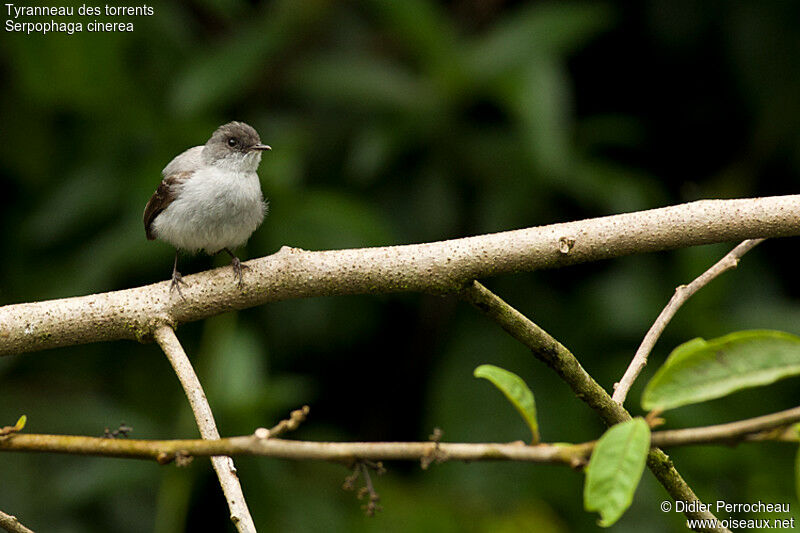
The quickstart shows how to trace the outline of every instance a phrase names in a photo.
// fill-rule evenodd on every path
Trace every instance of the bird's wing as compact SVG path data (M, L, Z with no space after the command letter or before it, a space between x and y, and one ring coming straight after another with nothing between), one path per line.
M184 171L166 175L157 188L156 192L152 195L145 208L143 219L146 235L148 240L154 240L156 236L152 228L152 224L154 220L175 198L177 194L177 189L179 185L191 177L194 171Z
M162 170L162 174L165 178L173 174L181 172L198 170L202 165L202 159L201 154L204 146L195 146L195 147L188 149L177 156Z

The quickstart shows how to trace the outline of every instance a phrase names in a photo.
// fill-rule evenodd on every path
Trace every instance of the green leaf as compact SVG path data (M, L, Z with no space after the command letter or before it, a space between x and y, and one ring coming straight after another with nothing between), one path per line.
M783 378L800 374L800 337L783 332L766 330L740 331L707 341L698 337L677 347L647 385L642 398L642 405L645 410L660 409L664 410L721 397L741 389L769 384Z
M484 378L493 383L507 398L514 406L528 425L532 433L532 444L539 443L539 435L534 396L525 382L516 374L496 366L485 364L477 367L473 373L476 378Z
M586 478L584 490L584 506L587 511L596 511L600 513L601 518L599 525L605 528L613 525L624 513L632 502L634 494L643 473L650 444L650 430L647 423L642 418L636 418L611 427L599 440L593 452L586 470Z
M18 420L16 423L14 427L17 432L22 430L25 426L27 421L27 417L23 414Z

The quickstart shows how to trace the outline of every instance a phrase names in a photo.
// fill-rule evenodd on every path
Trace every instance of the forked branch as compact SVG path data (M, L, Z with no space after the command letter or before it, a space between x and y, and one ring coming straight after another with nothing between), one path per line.
M631 415L610 397L604 389L586 372L572 353L555 339L525 316L479 283L475 281L462 292L464 298L489 317L513 337L531 350L534 355L557 373L572 389L576 396L593 408L607 424L611 425L631 419ZM675 501L700 501L675 468L668 456L657 447L652 447L648 455L647 466ZM688 518L716 521L714 515L707 511L688 511L684 512ZM726 531L723 527L712 531Z

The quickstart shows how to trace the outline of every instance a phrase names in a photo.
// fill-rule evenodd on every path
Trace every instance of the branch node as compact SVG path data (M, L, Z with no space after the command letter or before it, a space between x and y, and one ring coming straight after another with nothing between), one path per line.
M175 331L179 325L177 321L172 318L168 313L160 312L150 318L146 321L146 325L142 327L135 324L128 324L128 328L132 331L136 341L142 344L147 344L158 341L157 336L157 332L161 327L166 326Z
M275 254L276 256L288 254L295 254L304 252L305 250L301 248L292 247L284 245Z
M445 454L441 451L440 444L444 432L439 428L435 427L431 435L429 435L429 439L434 445L430 450L426 451L424 455L420 458L420 465L423 470L427 470L432 463L440 463L446 460Z
M576 241L574 237L563 236L559 238L559 253L566 255L571 251L574 246Z
M168 464L174 460L174 455L170 454L166 452L163 451L158 453L156 457L156 461L161 465L165 465Z
M579 457L575 456L570 459L569 466L574 470L580 470L588 464L588 461L586 457Z
M179 450L181 451L176 452L174 457L176 466L181 467L186 467L190 465L193 461L193 457L183 450Z
M654 409L645 415L645 420L650 428L653 429L664 424L665 424L666 420L660 416L663 411L662 409Z
M0 438L6 437L17 433L23 429L24 425L24 421L25 419L21 417L19 421L13 426L8 426L0 427Z

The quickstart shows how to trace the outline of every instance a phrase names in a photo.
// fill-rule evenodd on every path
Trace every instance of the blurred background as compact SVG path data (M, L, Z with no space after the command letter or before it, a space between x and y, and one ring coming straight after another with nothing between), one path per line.
M800 3L773 1L520 2L497 0L425 0L281 1L197 0L155 4L153 17L77 17L72 22L133 21L135 32L31 35L3 32L0 56L0 305L128 288L169 279L173 250L168 244L146 241L140 217L165 165L177 152L204 142L218 125L231 120L248 121L274 149L263 157L259 175L272 212L239 256L249 258L275 253L283 244L316 250L431 241L652 208L694 200L797 193L800 176ZM547 441L594 440L605 427L553 373L491 322L454 297L407 294L306 299L272 304L183 326L178 332L204 383L222 434L230 437L272 425L294 408L309 403L312 416L291 438L318 440L424 440L438 426L447 441L506 441L527 438L527 428L501 394L471 373L482 362L500 365L523 376L538 398L542 436ZM582 511L582 474L559 466L442 463L422 472L418 464L393 464L375 482L385 510L366 519L354 494L340 489L348 471L337 465L239 457L239 474L257 525L279 531L595 531L596 516ZM0 507L34 529L51 532L234 531L209 461L196 459L187 469L126 460L0 453ZM29 432L98 435L125 422L138 438L194 438L198 434L178 381L157 346L119 341L0 358L0 426L27 414ZM676 285L692 280L736 244L728 243L485 280L486 284L569 347L601 385L610 390ZM627 403L636 415L643 386L672 348L696 335L710 338L740 329L769 328L800 334L800 295L794 238L765 243L686 304L666 331ZM675 465L703 500L790 502L796 513L792 446L773 444L671 449ZM797 403L797 379L670 412L667 428L718 423L792 407ZM682 515L657 510L665 491L646 472L633 505L614 531L684 531ZM226 264L224 258L183 258L184 274Z

